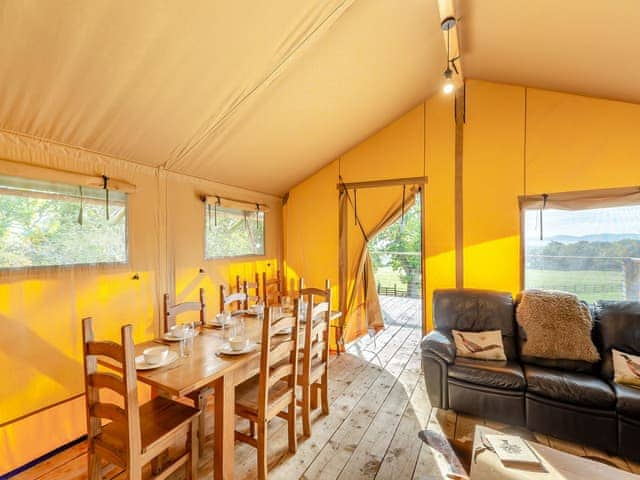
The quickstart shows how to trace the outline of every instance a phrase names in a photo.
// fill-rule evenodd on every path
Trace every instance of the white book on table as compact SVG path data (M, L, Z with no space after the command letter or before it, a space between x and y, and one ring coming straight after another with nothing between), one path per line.
M495 434L486 434L485 439L505 466L519 466L540 465L541 461L538 457L523 439L515 435Z

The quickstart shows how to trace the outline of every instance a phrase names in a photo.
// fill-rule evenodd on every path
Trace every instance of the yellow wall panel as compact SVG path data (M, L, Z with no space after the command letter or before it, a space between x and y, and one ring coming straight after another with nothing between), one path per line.
M466 118L464 129L463 194L464 286L517 292L519 288L519 217L518 196L523 193L524 171L523 151L524 147L524 88L477 81L469 81L466 90L467 99Z
M425 226L425 265L427 298L426 299L426 330L432 329L433 324L431 302L434 289L455 287L455 174L455 133L453 96L437 95L425 102L426 110L425 134L426 144L426 169L429 179L426 189L426 199L423 211L423 219Z
M340 171L345 182L362 181L404 177L422 176L424 172L424 145L423 141L424 107L420 104L343 155L340 162Z
M631 186L640 184L640 136L637 129L640 124L640 105L619 102L527 88L527 156L526 185L527 193L545 193Z
M291 190L284 210L287 220L285 229L286 260L288 289L297 288L297 280L302 276L308 286L322 287L327 279L331 281L335 305L337 305L338 259L338 191L336 187L338 180L338 161L334 161L311 177Z

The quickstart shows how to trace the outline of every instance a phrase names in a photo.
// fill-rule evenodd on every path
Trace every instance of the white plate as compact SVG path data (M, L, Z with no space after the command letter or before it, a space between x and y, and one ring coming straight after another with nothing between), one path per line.
M230 345L227 343L220 349L219 353L226 355L240 355L252 352L256 350L257 344L254 342L250 342L244 349L240 350L232 350Z
M177 337L167 332L162 335L162 338L167 341L174 342L178 342L185 338L187 338L186 336L182 337ZM195 336L196 334L192 335Z
M174 351L169 351L167 356L163 362L156 364L147 364L144 359L144 355L140 355L135 358L136 370L146 370L158 368L166 366L176 361L179 357L178 353Z
M209 326L217 328L223 328L232 325L235 321L232 319L224 323L220 323L219 321L215 320L210 320L206 321L206 325Z

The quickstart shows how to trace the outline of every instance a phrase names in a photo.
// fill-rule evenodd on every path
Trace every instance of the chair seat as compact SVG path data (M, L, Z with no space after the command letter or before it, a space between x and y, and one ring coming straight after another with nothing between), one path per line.
M457 357L453 365L448 366L448 376L455 379L487 387L505 389L519 391L523 391L526 385L525 378L521 366L514 362L477 360Z
M199 414L199 410L162 397L157 397L140 406L140 421L142 452L144 453L152 448L154 444L175 430L189 423L193 418ZM126 456L128 432L126 422L111 422L102 428L101 433L95 437L94 441L109 447Z
M615 391L617 399L617 410L619 414L636 419L640 419L640 388L636 388L624 385L616 384L614 382L613 387Z
M253 412L257 412L258 408L259 374L241 384L236 387L236 405ZM275 403L284 397L287 393L292 391L289 387L288 383L284 381L278 381L270 388L267 403L270 405Z
M616 397L611 387L605 382L599 378L588 374L549 369L526 365L525 370L528 391L537 395L558 401L565 402L586 407L592 407L605 409L615 407Z

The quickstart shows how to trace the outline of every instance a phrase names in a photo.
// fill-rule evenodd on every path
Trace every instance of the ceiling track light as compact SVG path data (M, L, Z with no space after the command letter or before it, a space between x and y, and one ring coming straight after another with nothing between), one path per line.
M444 78L443 91L445 94L449 94L453 92L455 87L453 80L453 73L459 74L455 62L459 57L451 59L450 48L450 30L456 26L457 22L454 17L451 16L444 19L441 23L441 29L447 32L447 58L445 71L443 73Z

